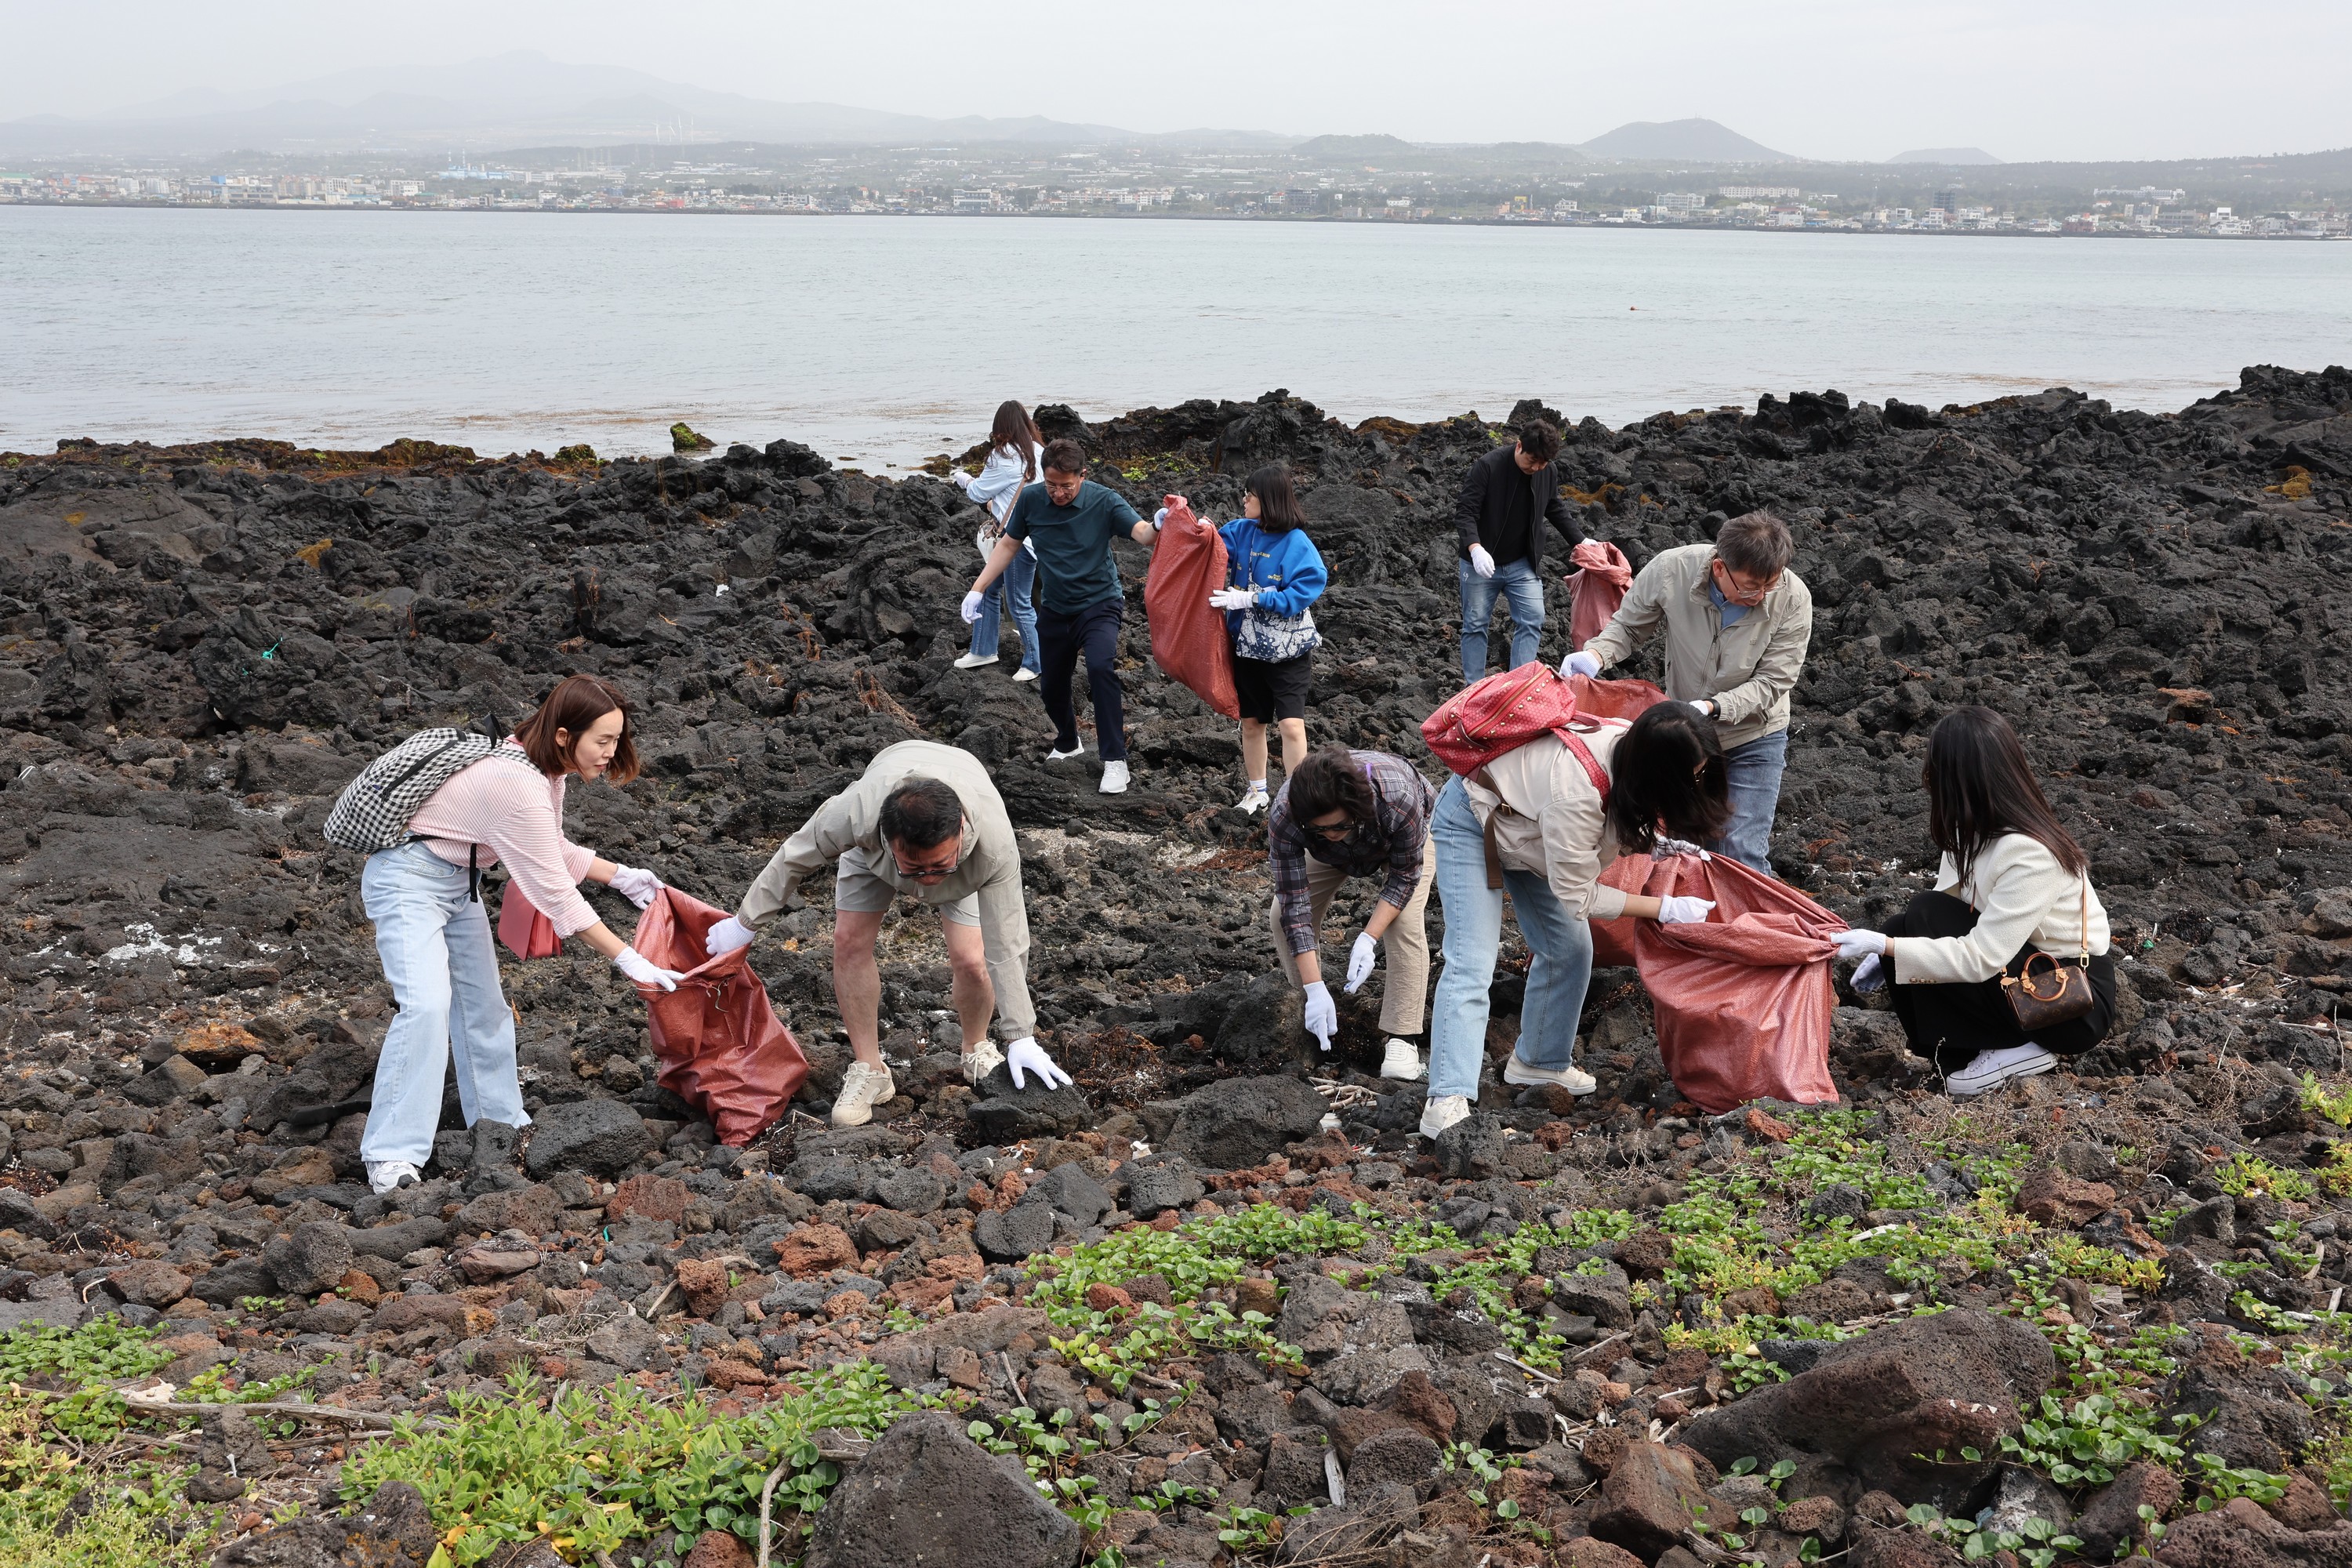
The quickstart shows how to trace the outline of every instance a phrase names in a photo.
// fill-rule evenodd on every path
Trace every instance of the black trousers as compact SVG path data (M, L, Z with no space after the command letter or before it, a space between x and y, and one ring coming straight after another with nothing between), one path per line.
M1036 614L1041 662L1040 694L1055 729L1055 749L1067 752L1078 742L1073 692L1076 664L1082 649L1086 658L1100 755L1106 763L1127 759L1123 718L1123 689L1115 667L1124 607L1122 600L1108 600L1071 615L1062 615L1038 605Z
M2085 1016L2030 1036L2021 1029L1998 976L1984 982L1895 984L1892 988L1893 1005L1915 1053L1929 1058L1947 1074L1966 1066L1978 1053L2034 1043L2058 1056L2074 1056L2091 1049L2107 1036L2115 1016L2116 974L2112 955L2093 956L2088 967L2095 1005ZM1965 935L1975 928L1979 913L1961 900L1932 890L1916 896L1902 915L1887 924L1885 934L1891 937L1941 938Z

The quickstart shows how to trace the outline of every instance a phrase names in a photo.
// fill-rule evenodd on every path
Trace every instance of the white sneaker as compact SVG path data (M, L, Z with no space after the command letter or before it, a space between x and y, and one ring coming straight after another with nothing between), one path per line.
M1380 1076L1384 1079L1404 1081L1417 1080L1424 1075L1425 1068L1415 1046L1409 1040L1392 1037L1386 1042Z
M953 668L960 669L969 669L992 666L998 662L996 656L982 656L973 652L969 652L954 660Z
M1246 816L1254 816L1270 805L1270 794L1263 783L1252 783L1235 807Z
M1551 1086L1562 1088L1574 1096L1591 1094L1597 1087L1597 1082L1591 1075L1572 1066L1557 1069L1538 1068L1523 1062L1514 1052L1507 1062L1503 1076L1506 1083L1520 1087Z
M967 1082L975 1086L1004 1061L1003 1053L996 1042L990 1037L963 1054L961 1059L962 1073Z
M1129 784L1129 769L1127 761L1106 761L1097 793L1105 795L1118 795L1126 793Z
M419 1184L422 1173L415 1164L402 1161L366 1162L365 1170L373 1194L383 1195L401 1188Z
M1039 671L1024 667L1017 669L1011 679L1016 683L1031 682L1039 679Z
M2018 1047L1979 1052L1969 1065L1947 1077L1947 1091L1955 1098L1973 1098L2016 1079L2049 1072L2058 1064L2056 1056L2031 1041Z
M1082 739L1072 749L1066 751L1050 748L1045 759L1049 763L1078 757L1084 754L1084 744Z
M864 1125L872 1121L872 1107L887 1103L895 1098L895 1082L887 1066L876 1067L854 1060L844 1075L843 1085L829 1115L833 1126L844 1128Z
M1433 1096L1428 1099L1419 1127L1420 1135L1433 1140L1447 1129L1466 1119L1471 1113L1470 1100L1465 1097L1457 1095Z

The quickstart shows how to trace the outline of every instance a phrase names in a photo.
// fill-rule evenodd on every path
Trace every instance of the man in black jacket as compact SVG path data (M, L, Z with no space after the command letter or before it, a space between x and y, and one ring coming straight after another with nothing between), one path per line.
M1470 465L1457 507L1463 670L1466 685L1486 674L1487 630L1497 594L1507 597L1513 627L1509 668L1537 660L1545 612L1541 568L1545 525L1558 530L1571 548L1582 541L1581 532L1559 495L1555 458L1561 440L1550 423L1537 418L1521 428L1515 447L1493 450Z

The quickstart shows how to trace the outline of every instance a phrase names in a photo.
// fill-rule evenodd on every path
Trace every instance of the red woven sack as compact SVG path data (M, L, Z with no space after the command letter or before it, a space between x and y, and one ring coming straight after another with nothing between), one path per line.
M1183 496L1164 496L1168 514L1153 552L1143 591L1153 659L1165 673L1193 691L1213 709L1229 718L1239 718L1239 703L1233 676L1232 644L1224 615L1209 603L1211 594L1227 585L1228 558L1223 541L1214 530L1202 526Z
M549 918L530 902L511 879L502 892L497 935L519 958L526 961L556 955L561 950L562 941Z
M791 1032L775 1016L763 984L749 966L747 947L715 959L706 957L706 932L728 914L665 886L639 918L632 945L654 964L683 973L675 992L637 985L646 1008L653 1049L662 1064L656 1081L704 1113L726 1145L741 1146L781 1117L808 1072L808 1064Z
M1834 996L1829 963L1836 950L1828 936L1847 924L1793 889L1724 856L1622 857L1604 871L1602 880L1631 894L1701 897L1717 904L1705 923L1670 924L1632 919L1593 923L1597 963L1634 963L1650 995L1662 1058L1682 1096L1706 1111L1717 1114L1762 1097L1805 1104L1834 1103L1839 1097L1827 1066Z
M1607 718L1630 721L1649 708L1667 700L1663 690L1652 683L1632 679L1607 680L1579 675L1567 678L1579 714L1590 718Z
M1580 650L1604 627L1618 610L1630 587L1633 574L1628 559L1614 543L1588 540L1574 547L1570 560L1578 569L1565 579L1570 593L1570 649Z

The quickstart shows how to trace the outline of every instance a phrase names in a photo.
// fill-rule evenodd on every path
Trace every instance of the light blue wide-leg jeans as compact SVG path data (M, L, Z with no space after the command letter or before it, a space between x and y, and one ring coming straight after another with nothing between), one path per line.
M363 1162L403 1161L422 1167L430 1157L442 1104L444 1078L454 1050L457 1084L467 1125L486 1118L519 1127L528 1125L518 1079L514 1016L502 995L490 924L482 903L467 898L468 871L442 859L418 842L370 856L362 877L362 903L375 931L376 946L398 1008L383 1044L361 1152Z

